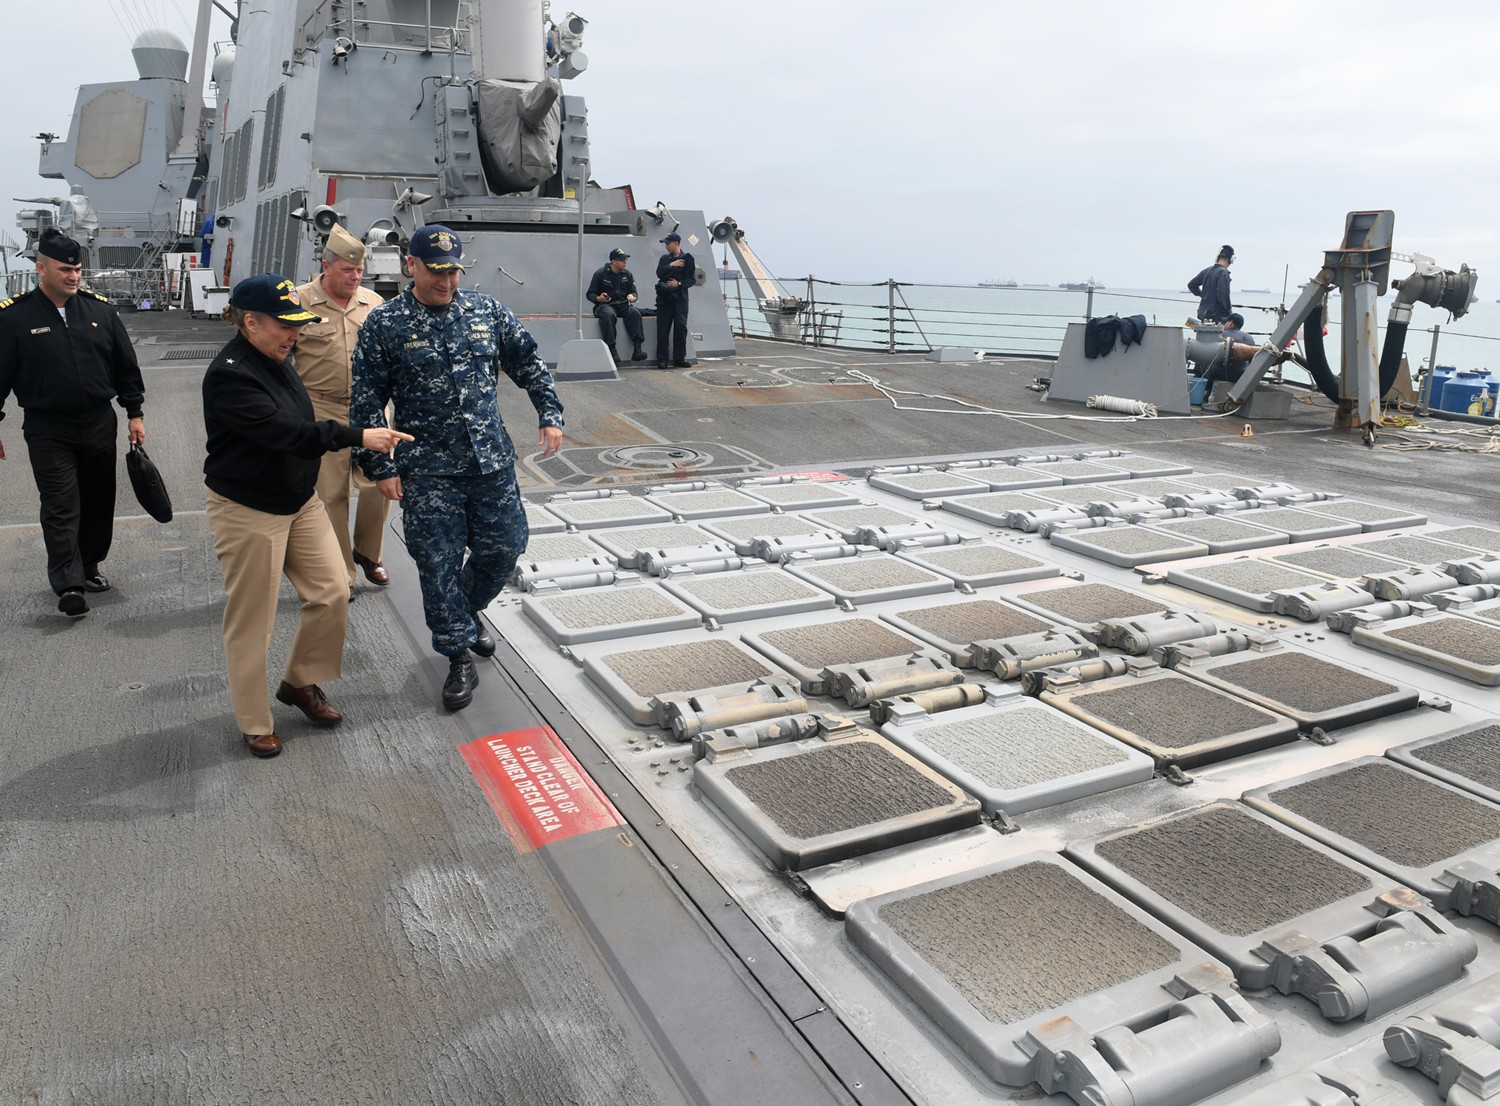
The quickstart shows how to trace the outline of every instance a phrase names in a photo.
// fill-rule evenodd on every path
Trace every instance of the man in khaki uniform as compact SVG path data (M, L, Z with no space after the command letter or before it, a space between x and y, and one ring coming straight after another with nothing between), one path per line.
M358 330L372 309L384 302L379 295L360 285L366 250L364 244L336 223L323 249L321 276L296 290L303 308L320 316L322 321L304 326L295 353L295 367L311 397L316 419L349 423L351 368ZM351 601L355 596L356 563L372 583L384 587L390 578L381 561L385 523L390 503L353 463L349 450L324 454L316 489L333 526L346 565ZM349 532L351 481L357 500L353 544Z

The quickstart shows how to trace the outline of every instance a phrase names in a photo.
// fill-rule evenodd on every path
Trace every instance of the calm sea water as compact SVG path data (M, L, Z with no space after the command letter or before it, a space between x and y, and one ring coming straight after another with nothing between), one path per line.
M1025 286L1016 289L942 285L901 285L894 296L894 314L888 307L893 296L886 284L839 284L817 281L811 287L811 297L824 315L825 334L837 344L885 349L893 332L897 350L923 350L942 345L967 346L993 353L1056 355L1067 323L1086 319L1087 293ZM1448 312L1416 304L1406 342L1407 358L1414 371L1429 360L1433 325L1440 327L1437 363L1467 368L1500 368L1500 305L1492 295L1486 300L1482 283L1480 298L1463 318L1450 323ZM1184 291L1112 288L1093 292L1093 315L1144 315L1151 324L1180 325L1196 314L1197 299ZM1268 336L1275 325L1280 294L1236 290L1232 298L1252 336ZM744 281L722 282L732 325L754 335L769 332ZM1330 304L1331 326L1326 343L1331 361L1338 361L1338 297ZM808 281L783 279L788 292L809 297ZM1391 298L1381 299L1378 315L1382 337ZM1288 307L1298 294L1296 288L1288 290Z

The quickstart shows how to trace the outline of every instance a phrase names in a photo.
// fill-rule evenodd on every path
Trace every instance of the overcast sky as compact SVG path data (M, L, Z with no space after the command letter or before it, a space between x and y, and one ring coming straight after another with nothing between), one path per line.
M1323 250L1337 246L1346 210L1386 206L1396 211L1396 249L1500 275L1500 64L1500 4L1452 0L1445 4L1276 0L1235 8L1184 2L827 0L705 0L645 7L604 0L579 0L591 68L570 87L588 98L596 180L633 186L638 201L733 215L772 271L788 276L965 283L996 276L1051 283L1095 277L1112 287L1179 287L1227 242L1236 248L1235 286L1281 288L1284 264L1296 285L1318 269ZM64 21L53 6L3 0L11 94L0 138L0 195L6 231L16 238L9 197L64 191L35 175L38 130L67 133L77 83L135 76L121 17L152 10L187 41L196 0L69 0Z

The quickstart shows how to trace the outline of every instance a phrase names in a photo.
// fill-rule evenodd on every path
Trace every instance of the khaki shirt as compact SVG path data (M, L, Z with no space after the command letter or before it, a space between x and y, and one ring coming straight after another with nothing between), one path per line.
M297 288L300 306L321 316L325 320L303 326L294 351L294 365L310 395L318 419L348 420L351 382L351 365L359 329L372 309L384 302L378 294L361 285L351 297L347 309L340 308L326 293L319 278Z

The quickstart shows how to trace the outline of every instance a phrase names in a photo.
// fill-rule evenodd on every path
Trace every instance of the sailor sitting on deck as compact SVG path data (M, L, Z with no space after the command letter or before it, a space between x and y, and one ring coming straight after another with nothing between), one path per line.
M1216 359L1205 375L1207 390L1211 393L1214 383L1218 381L1237 382L1260 347L1260 343L1243 330L1244 320L1242 315L1236 312L1229 315L1222 332L1226 356Z
M632 362L645 360L643 323L639 310L634 306L638 296L634 277L625 265L629 256L623 249L615 248L610 251L608 263L594 272L586 294L599 321L602 338L609 347L612 358L617 365L620 359L615 347L617 319L624 318L626 332L633 343Z

